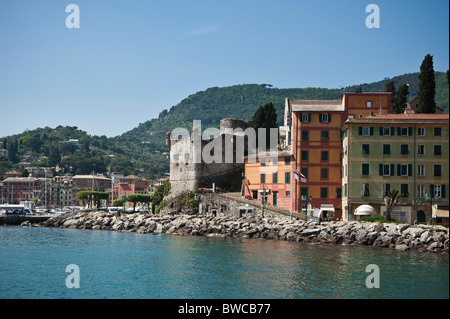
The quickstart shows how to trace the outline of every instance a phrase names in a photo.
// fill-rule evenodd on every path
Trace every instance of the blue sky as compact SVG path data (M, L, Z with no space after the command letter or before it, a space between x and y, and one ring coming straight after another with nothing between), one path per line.
M158 115L164 109L168 109L189 95L210 87L252 83L269 83L278 88L324 87L331 88L378 81L384 78L418 71L425 55L429 53L434 56L435 71L446 71L449 67L449 2L445 0L370 0L267 1L263 0L179 1L125 0L0 0L0 137L39 127L65 125L77 126L92 135L117 136ZM66 28L66 6L72 3L80 7L80 29ZM365 7L372 3L380 7L380 28L367 29Z

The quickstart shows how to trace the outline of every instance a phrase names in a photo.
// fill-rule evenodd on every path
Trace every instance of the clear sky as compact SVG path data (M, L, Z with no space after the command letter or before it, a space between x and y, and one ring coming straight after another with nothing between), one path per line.
M76 126L92 135L117 136L158 115L164 109L168 109L190 95L210 87L254 83L268 83L278 88L293 88L314 87L335 88L381 80L385 78L418 71L425 55L429 53L434 56L435 71L446 71L449 67L449 0L317 0L313 1L219 0L191 1L117 0L0 0L0 137L39 127L65 125ZM78 5L80 12L80 29L66 28L66 6L72 3ZM366 28L366 6L372 3L378 5L380 12L380 28Z

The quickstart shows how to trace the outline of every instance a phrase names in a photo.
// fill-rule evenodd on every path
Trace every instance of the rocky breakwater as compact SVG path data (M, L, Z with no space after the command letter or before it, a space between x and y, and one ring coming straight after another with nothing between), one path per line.
M221 237L259 238L268 239L351 245L358 244L379 247L388 247L403 250L414 249L431 252L449 254L449 229L442 226L413 226L406 224L360 222L356 221L346 222L342 221L324 222L306 222L302 220L292 220L288 217L256 218L239 218L231 216L218 217L191 215L154 215L137 213L133 214L126 214L99 212L76 212L58 215L43 222L38 226L133 232L144 234L148 233Z

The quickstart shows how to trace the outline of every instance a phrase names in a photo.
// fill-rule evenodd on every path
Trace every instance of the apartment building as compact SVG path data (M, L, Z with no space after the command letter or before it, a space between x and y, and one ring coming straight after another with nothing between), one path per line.
M401 197L399 205L395 207L392 216L402 222L412 223L416 220L420 222L428 221L431 217L435 217L437 222L448 222L449 144L449 114L397 114L377 115L367 117L347 120L342 127L343 139L342 170L342 183L343 187L342 202L344 220L352 220L369 213L357 208L364 204L372 207L375 214L385 214L385 209L383 197L389 190L399 190Z
M320 212L323 217L333 218L341 218L342 210L341 139L341 126L348 119L363 118L371 114L389 114L391 109L390 100L390 93L384 92L367 93L358 92L354 93L344 93L340 99L334 100L293 100L285 98L285 126L279 130L284 132L285 146L291 148L293 156L293 166L307 178L307 183L298 183L294 191L295 201L294 211L299 211L310 204L312 209Z
M2 185L1 199L2 203L16 204L20 204L20 202L29 201L35 199L39 199L44 205L46 198L46 196L50 194L50 183L46 184L41 180L37 178L23 177L9 177L2 181L3 187ZM46 192L45 186L47 186L47 190Z

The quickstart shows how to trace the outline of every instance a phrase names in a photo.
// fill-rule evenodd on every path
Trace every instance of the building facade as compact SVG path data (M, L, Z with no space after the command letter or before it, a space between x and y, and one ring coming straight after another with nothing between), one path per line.
M20 204L20 202L31 201L34 199L38 199L44 205L47 199L49 201L50 189L50 183L46 183L42 181L37 178L21 177L10 177L2 181L2 192L1 197L2 203L15 204ZM45 187L45 186L47 186L47 191Z
M71 176L57 176L52 179L51 184L50 205L54 207L72 206L76 204L76 194L73 188L73 181Z
M270 205L290 210L294 206L292 194L294 182L292 174L292 153L288 151L280 151L276 159L266 160L262 160L257 157L257 162L249 161L248 157L245 158L245 177L243 185L245 197L251 199L261 202L264 198L266 203Z
M343 125L342 183L343 187L342 199L343 215L344 220L351 220L366 213L357 210L360 205L371 205L376 213L384 215L385 211L383 196L389 191L398 190L401 196L400 204L394 208L393 217L402 222L412 223L416 220L420 222L428 221L434 213L437 218L448 220L449 146L449 114L388 114L348 120Z
M321 217L340 218L342 214L342 190L341 125L348 119L362 118L371 114L385 114L390 113L390 93L381 92L371 93L344 93L339 100L295 100L285 99L285 124L283 128L285 132L285 144L290 146L292 150L294 167L308 179L306 184L298 183L294 193L296 197L294 211L300 211L310 204L312 210L316 210Z

